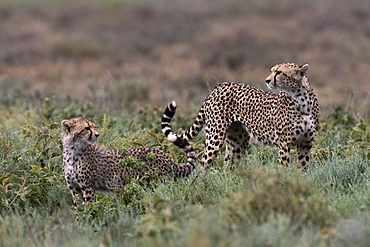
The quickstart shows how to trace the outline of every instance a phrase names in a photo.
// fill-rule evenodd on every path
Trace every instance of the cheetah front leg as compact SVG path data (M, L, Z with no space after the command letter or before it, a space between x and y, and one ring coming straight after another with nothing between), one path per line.
M312 142L307 142L305 143L301 143L297 146L298 156L298 167L302 169L306 169L308 167L309 163L310 155L310 151L312 147Z
M83 203L84 205L91 202L94 202L95 196L95 190L90 187L86 187L83 191L82 189L82 193Z
M70 190L72 196L74 207L77 207L78 203L78 201L82 199L83 198L82 194L82 190L81 189L77 184L71 183L70 184L67 180L68 187Z
M244 125L240 122L235 122L230 125L230 126L227 131L226 138L225 140L226 144L225 163L227 168L233 169L235 164L239 163L241 158L241 154L245 153L247 149L250 137Z
M286 166L284 167L288 167L290 162L290 157L289 159L290 153L290 147L281 144L280 146L279 144L279 156L281 165Z

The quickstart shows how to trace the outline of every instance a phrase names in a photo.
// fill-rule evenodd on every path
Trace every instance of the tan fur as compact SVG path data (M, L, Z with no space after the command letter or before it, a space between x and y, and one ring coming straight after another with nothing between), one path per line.
M67 120L63 120L61 124L61 137L63 145L63 172L68 186L73 196L76 204L76 196L82 199L84 203L94 201L95 194L95 190L113 190L111 189L123 190L125 185L130 183L131 179L139 179L144 175L155 178L166 175L173 175L176 177L185 177L189 175L194 168L195 164L187 164L183 166L178 166L171 161L164 153L156 149L149 147L132 147L122 151L114 150L107 150L96 143L99 134L94 123L86 119L80 117ZM132 162L132 157L142 162L143 165L129 166L128 163Z
M290 147L297 146L299 167L304 168L308 167L310 151L319 124L319 109L316 96L309 83L306 73L309 64L299 66L293 63L282 63L272 67L270 75L266 79L267 86L271 89L279 89L279 93L266 92L251 86L240 83L226 82L220 84L212 90L202 105L193 125L181 136L174 135L170 125L173 114L167 117L169 108L176 108L175 102L170 103L166 109L162 121L162 131L172 142L176 142L176 137L188 141L195 137L205 124L206 140L205 147L201 163L204 168L211 165L223 143L226 142L226 154L225 161L230 165L240 160L240 155L246 151L250 137L266 145L278 146L281 164L287 166L289 162Z

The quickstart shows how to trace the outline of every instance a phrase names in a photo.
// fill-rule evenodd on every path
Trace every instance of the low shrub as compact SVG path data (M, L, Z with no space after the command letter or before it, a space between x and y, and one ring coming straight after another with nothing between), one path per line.
M298 174L288 175L284 172L263 169L252 168L247 182L243 191L234 195L228 204L228 212L230 223L245 227L253 223L262 223L267 221L271 215L275 217L282 215L287 216L294 225L300 223L306 225L314 224L323 227L328 226L335 222L336 214L322 194L309 183L305 182L302 176Z

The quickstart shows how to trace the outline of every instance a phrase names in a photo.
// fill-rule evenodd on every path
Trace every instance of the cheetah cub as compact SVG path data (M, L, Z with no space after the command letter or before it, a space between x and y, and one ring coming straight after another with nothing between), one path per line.
M307 75L308 64L300 66L293 63L283 63L272 66L270 75L265 79L269 89L278 89L279 93L266 92L251 86L240 83L230 82L224 82L215 87L205 100L191 128L179 137L173 133L170 124L176 110L176 103L172 102L166 107L162 120L162 130L166 137L175 144L183 139L188 141L196 137L205 124L206 139L204 151L201 163L202 167L210 167L222 145L226 140L226 152L225 161L229 166L240 160L240 155L246 151L250 137L266 145L278 146L281 165L289 165L289 155L291 147L296 146L298 151L298 162L300 168L305 168L309 165L310 151L319 124L319 110L317 98L310 85Z
M109 190L116 189L122 191L125 185L129 183L131 178L140 179L144 174L156 176L173 175L176 177L186 177L194 170L196 160L195 154L191 145L186 141L180 141L187 154L187 164L183 166L179 166L175 164L162 152L156 149L149 147L136 147L128 148L122 152L117 150L107 150L96 143L99 134L94 123L81 117L61 121L61 136L63 147L63 172L68 186L71 192L76 206L76 196L82 199L84 204L90 202L94 202L95 190ZM142 166L140 164L136 167L128 166L127 163L133 157L146 164Z

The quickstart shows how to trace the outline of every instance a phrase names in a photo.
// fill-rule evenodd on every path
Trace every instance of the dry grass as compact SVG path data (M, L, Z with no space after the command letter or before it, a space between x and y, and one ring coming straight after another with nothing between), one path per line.
M365 0L347 1L343 0L311 1L290 0L284 1L265 0L252 2L237 0L227 1L194 1L190 4L186 1L163 1L154 5L151 1L143 1L139 3L111 1L68 1L53 5L44 0L10 3L0 2L0 90L5 81L21 81L30 92L45 95L55 94L62 98L67 96L83 98L87 100L109 100L121 102L114 107L126 106L131 111L145 106L162 108L171 100L176 99L183 104L190 101L199 106L213 86L224 80L244 82L265 89L264 80L270 67L278 62L310 63L309 77L318 95L323 114L330 113L332 104L342 104L368 117L370 113L370 69L370 2ZM136 98L124 100L120 97L128 97L134 93L143 94Z

